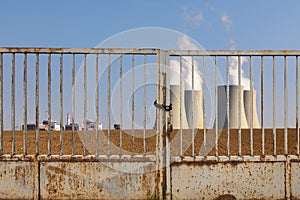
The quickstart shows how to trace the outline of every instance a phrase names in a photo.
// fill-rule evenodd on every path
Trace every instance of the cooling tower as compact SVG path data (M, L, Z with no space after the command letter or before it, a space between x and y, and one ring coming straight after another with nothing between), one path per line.
M70 125L71 123L71 114L69 113L67 113L67 125Z
M243 86L234 85L230 85L229 88L229 127L235 129L239 128L239 97L240 99L240 120L241 128L248 128L248 125L245 113L243 96ZM217 110L218 114L218 128L227 128L228 126L227 111L227 86L225 85L221 85L223 86L218 86L218 106Z
M176 129L180 129L180 86L178 85L170 85L170 101L172 104L172 112L171 110L172 116L172 120L173 128ZM182 100L183 102L181 103L182 107L182 129L189 129L189 128L186 115L185 105L184 90L182 86Z
M192 97L192 90L185 90L185 107L187 116L187 120L189 128L192 129L193 125L193 119L194 119L194 128L201 129L203 129L203 119L202 100L202 91L200 90L194 90L194 106L193 108ZM194 111L194 118L193 117L192 115L193 115L192 111Z
M244 92L244 102L246 118L248 123L250 129L251 113L251 102L252 104L251 95L251 90L246 90ZM256 91L254 90L252 90L253 92L253 119L252 124L253 122L253 128L261 128L260 125L258 118L256 104Z

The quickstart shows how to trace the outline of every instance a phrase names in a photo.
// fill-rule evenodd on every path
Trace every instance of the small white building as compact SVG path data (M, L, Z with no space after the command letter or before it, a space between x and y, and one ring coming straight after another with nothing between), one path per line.
M98 130L102 130L102 123L99 122L97 125L96 121L91 120L87 120L86 123L86 130L96 130L96 126L98 125ZM80 124L79 127L80 130L84 130L84 121L83 124Z

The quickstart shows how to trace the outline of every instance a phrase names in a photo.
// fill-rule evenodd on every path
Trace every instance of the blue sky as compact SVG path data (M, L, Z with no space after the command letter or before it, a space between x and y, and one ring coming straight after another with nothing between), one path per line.
M52 47L91 48L96 46L108 38L119 33L137 28L150 27L156 27L170 29L186 34L205 49L213 50L230 49L300 49L300 38L299 14L300 1L259 0L249 1L225 1L221 0L215 1L142 1L138 0L126 1L117 1L113 0L107 1L94 0L84 1L66 0L36 1L30 0L26 1L2 0L0 4L0 47ZM146 42L138 44L140 48L157 47ZM254 80L255 89L260 90L259 75ZM46 107L46 99L41 99L41 114ZM267 89L266 100L271 100L273 94ZM266 87L271 87L271 79L266 78ZM281 75L277 82L282 83L282 73L279 69L277 74ZM17 113L17 121L21 121L22 113ZM291 87L294 83L294 77L288 82ZM283 100L278 91L280 97L277 103L282 104ZM22 102L17 102L17 108L22 108ZM282 106L278 111L280 116L283 112ZM34 114L28 117L32 122ZM293 104L294 95L289 100ZM67 108L68 104L63 112L70 112ZM8 75L4 80L10 81ZM254 73L260 72L258 67ZM18 84L22 89L22 81ZM10 116L6 120L9 124ZM20 92L17 96L23 97ZM268 126L272 125L269 119ZM279 119L280 123L282 126L282 119ZM281 60L278 65L283 65ZM288 73L293 75L293 70ZM42 85L43 86L45 90L47 85ZM44 73L45 79L48 75ZM294 118L295 113L290 116ZM22 76L20 71L20 81ZM290 123L294 125L294 120ZM289 109L295 110L294 107ZM10 73L9 69L6 73Z
M206 49L228 49L228 40L235 39L237 49L298 49L300 43L299 36L299 1L280 1L276 0L260 1L158 1L140 1L136 0L128 1L100 1L96 0L82 1L72 1L68 0L62 1L55 0L49 1L29 1L2 0L0 10L1 23L0 40L0 46L70 47L93 47L110 36L129 29L144 27L160 27L173 29L184 33L193 38ZM222 16L227 16L231 24L227 28L221 20Z

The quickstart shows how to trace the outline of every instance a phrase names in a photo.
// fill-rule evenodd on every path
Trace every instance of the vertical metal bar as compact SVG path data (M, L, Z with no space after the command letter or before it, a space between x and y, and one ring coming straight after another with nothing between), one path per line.
M61 52L60 57L60 156L64 155L63 154L63 55Z
M170 144L169 140L170 138L168 127L170 122L170 118L171 116L170 112L165 112L165 127L166 125L165 131L163 137L166 141L162 144L165 150L164 156L165 154L165 163L162 165L165 166L165 183L166 187L165 192L165 198L167 199L171 199L171 176L171 166L170 168L171 163ZM165 90L165 95L164 99L166 105L170 105L170 60L170 56L168 52L165 52L165 60L164 64L165 74Z
M36 137L36 157L39 153L39 55L37 52L36 57L36 81L35 102L35 106L36 124L36 131L35 129Z
M75 154L75 54L72 54L72 156L76 155Z
M87 80L86 63L87 61L86 60L87 54L84 54L84 150L83 155L86 156L87 154L86 150L87 148L87 119Z
M157 157L156 164L157 177L156 185L157 183L156 191L156 195L157 193L159 198L163 198L165 196L165 192L166 186L165 187L166 180L166 176L164 167L165 161L164 141L165 131L165 124L166 112L165 112L161 109L156 109L158 118L157 117L157 122L156 151L156 159ZM157 78L158 82L157 87L157 100L158 104L162 104L166 103L165 86L165 75L164 70L165 69L160 66L165 66L165 51L159 50L157 56Z
M241 156L242 156L242 140L241 135L242 137L241 132L241 97L242 93L241 84L241 58L242 57L238 56L238 155Z
M135 135L134 130L134 122L135 118L134 120L135 115L134 114L134 102L135 104L134 99L134 66L135 64L134 61L135 63L134 58L134 53L132 56L132 157L134 154L134 133Z
M98 128L99 122L99 86L98 82L99 70L99 54L96 54L96 58L95 75L96 75L95 77L96 91L96 95L95 93L96 97L96 131L95 135L96 139L95 151L95 155L98 159L99 151L99 132Z
M49 52L48 57L48 155L51 155L51 55Z
M163 197L165 193L165 178L164 161L165 163L164 156L164 152L165 154L164 148L165 146L163 145L164 141L165 127L164 129L165 119L165 112L161 109L156 109L156 173L157 178L156 180L156 184L155 191L159 198L163 198ZM164 72L164 68L160 67L164 64L164 60L165 52L161 50L159 50L156 55L157 55L157 63L156 72L157 88L156 92L157 102L158 104L162 104L165 102L164 89L165 85L164 84L165 76Z
M180 154L181 158L183 155L183 151L182 146L183 142L182 133L182 108L183 106L182 101L183 103L182 95L183 91L182 90L183 86L183 82L182 77L183 76L182 71L182 56L180 56Z
M161 71L160 67L161 55L160 50L157 54L157 59L156 76L156 84L157 82L156 91L156 98L158 103L161 103L161 90L160 92L161 86L161 74L160 76ZM156 109L156 120L155 124L156 130L156 159L157 161L160 159L159 150L159 140L161 132L161 119L160 110L158 109ZM157 171L159 175L159 173L158 171L160 170L158 161L157 163L156 167L156 171Z
M108 116L107 115L108 119L108 132L107 149L107 154L109 157L110 153L110 136L111 120L110 116L111 102L110 92L111 90L111 79L110 75L111 71L110 54L108 54L108 100L107 104Z
M121 54L120 57L120 158L123 154L123 141L122 134L123 118L123 91L122 93L123 89L123 85L122 81L124 80L122 80L123 74L123 54Z
M254 102L253 94L254 90L253 85L253 56L250 56L250 92L251 98L250 111L251 109L250 114L250 155L253 156L253 100Z
M162 188L162 197L166 197L166 191L170 191L170 187L167 187L168 184L166 179L167 175L167 172L171 172L170 171L169 167L167 167L167 158L166 158L168 150L167 149L167 136L168 122L167 118L168 118L167 112L163 111L162 113L162 117L163 129L160 136L160 156L161 154L160 161L160 169L163 169L165 166L165 170L161 170L162 178L161 177ZM162 101L164 105L169 105L169 102L167 102L167 94L166 96L167 90L167 79L166 68L167 64L166 53L165 51L162 51L161 61L160 62L162 66L162 95L163 101Z
M218 78L217 73L218 69L217 56L215 56L214 70L215 86L215 112L216 120L215 137L215 155L217 158L218 154L218 132L219 128L218 121Z
M194 103L195 105L194 98L194 56L192 56L192 154L193 158L195 156L194 151L195 151L194 148L195 144L194 143L195 132L194 127L194 107L195 109Z
M230 101L229 84L230 80L229 79L229 58L230 57L226 56L226 94L227 96L226 101L227 99L226 106L227 106L226 110L227 120L227 155L229 158L230 154L230 118L229 105L230 107L229 103Z
M11 120L12 138L12 150L11 155L14 155L15 153L15 53L13 53L12 56L12 62L11 83L11 115Z
M265 140L264 123L264 56L261 56L261 113L262 129L262 156L266 155L265 154L264 140Z
M299 63L298 56L296 56L296 144L297 154L299 157Z
M287 113L288 105L288 101L287 80L288 73L287 70L287 56L284 56L284 154L287 155L288 155L288 141L287 124Z
M147 79L146 74L146 54L144 54L144 134L143 139L144 151L144 155L146 155L146 106L147 102L146 97L146 77Z
M277 143L276 138L276 58L277 57L273 56L273 155L275 156L277 155L276 144Z
M206 83L206 58L207 57L203 56L203 78L204 76L203 83L204 87L203 88L203 128L204 128L203 132L203 136L204 156L206 157L207 152L206 147L207 140L206 123L206 86L207 88Z
M0 155L3 155L4 152L3 151L4 147L3 149L3 137L4 139L3 134L3 53L0 53Z
M24 80L23 82L24 96L24 155L27 155L27 53L25 53L24 56L24 78L23 76Z

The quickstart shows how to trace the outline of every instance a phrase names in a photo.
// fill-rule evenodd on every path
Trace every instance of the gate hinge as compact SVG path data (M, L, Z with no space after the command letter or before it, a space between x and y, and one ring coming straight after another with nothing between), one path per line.
M157 100L154 101L154 105L156 108L163 109L165 111L171 111L172 110L172 106L171 102L170 105L166 105L160 104L157 103Z

